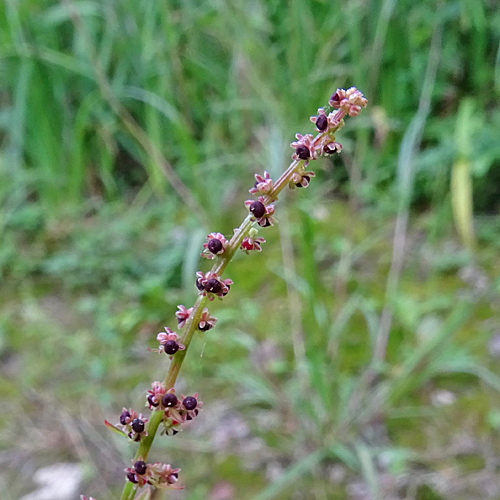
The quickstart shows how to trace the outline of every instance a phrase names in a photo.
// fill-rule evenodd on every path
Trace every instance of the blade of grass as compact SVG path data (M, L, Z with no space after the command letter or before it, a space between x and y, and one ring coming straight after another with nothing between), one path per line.
M326 449L320 449L311 453L288 469L283 475L273 482L261 492L252 499L255 500L270 500L274 498L284 490L291 487L293 488L293 484L297 481L304 475L309 472L320 464L326 454Z

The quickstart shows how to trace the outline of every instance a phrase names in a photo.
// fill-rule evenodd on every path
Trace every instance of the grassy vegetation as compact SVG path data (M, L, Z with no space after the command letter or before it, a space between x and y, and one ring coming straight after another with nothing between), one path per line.
M199 391L206 407L197 424L174 438L160 439L153 456L182 467L186 491L163 498L216 499L214 487L233 487L232 499L498 499L500 491L497 471L500 457L499 282L500 113L496 106L500 90L500 15L494 1L290 1L99 1L8 0L0 5L0 382L0 497L13 500L35 489L29 479L39 467L61 461L82 463L87 473L81 491L100 500L116 498L133 448L103 430L102 420L117 418L123 406L141 407L149 381L163 377L165 360L146 351L163 325L173 326L176 305L193 303L201 242L210 230L230 235L245 214L243 203L255 172L269 171L274 178L288 162L294 133L313 130L308 118L338 87L355 85L369 97L369 108L341 131L342 156L314 165L317 177L309 188L280 198L277 208L278 226L267 231L263 254L236 258L226 273L236 284L224 304L213 306L218 326L196 341L184 370L179 390Z

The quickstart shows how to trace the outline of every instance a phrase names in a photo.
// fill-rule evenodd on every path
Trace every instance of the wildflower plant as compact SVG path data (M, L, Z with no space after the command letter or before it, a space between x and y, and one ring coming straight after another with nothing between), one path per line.
M275 223L275 203L280 192L287 187L291 189L307 187L315 174L308 169L310 162L321 157L339 153L342 147L335 139L335 134L344 124L344 116L357 116L367 104L367 100L354 86L346 90L338 89L331 97L327 107L319 109L317 115L310 118L316 127L317 134L296 134L296 140L290 144L294 150L291 163L278 179L272 180L268 172L255 175L255 185L248 191L255 197L244 202L248 213L229 241L221 233L213 232L208 235L202 249L201 256L215 262L209 272L198 271L194 280L198 293L197 301L189 308L178 304L176 313L178 334L168 327L157 335L159 347L153 350L170 358L169 369L163 381L154 381L145 395L145 405L151 412L149 419L133 409L124 408L115 425L105 421L106 426L134 442L139 442L131 467L123 469L126 482L120 500L133 500L141 487L146 486L164 489L180 489L184 487L179 477L180 469L158 462L148 464L147 459L154 440L158 432L172 436L178 433L184 423L197 417L204 406L197 393L190 395L177 394L174 386L194 336L198 332L204 332L214 327L218 319L211 316L207 304L216 298L221 301L232 289L233 281L222 276L234 255L240 250L247 254L253 251L260 252L265 239L258 235L258 227L267 228Z

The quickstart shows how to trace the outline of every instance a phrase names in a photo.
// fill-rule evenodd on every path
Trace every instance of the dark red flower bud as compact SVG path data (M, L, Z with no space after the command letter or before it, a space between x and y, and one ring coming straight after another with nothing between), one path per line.
M126 425L126 419L130 417L130 413L126 410L124 410L120 416L120 422L122 425Z
M326 116L327 115L319 115L316 120L316 122L315 124L318 130L320 131L324 131L327 129L328 125L328 120Z
M339 103L340 101L341 100L339 95L338 92L334 92L336 93L331 96L330 101L331 101L335 103Z
M193 410L196 408L197 404L197 399L193 397L186 397L183 401L182 403L184 407L188 410Z
M205 291L217 294L218 293L222 290L222 285L219 280L213 278L208 280L205 286Z
M310 177L306 175L303 175L302 180L304 180L305 179L308 184L310 181ZM304 186L301 180L301 182L296 184L297 187L299 188L303 188Z
M179 349L179 346L177 342L173 340L168 340L164 345L163 343L164 352L167 354L172 355L176 353Z
M306 160L310 158L310 151L308 147L301 145L303 146L298 146L296 150L297 157L303 160Z
M131 483L136 484L138 483L138 481L135 474L131 472L129 473L128 473L126 477Z
M178 399L175 394L171 393L166 393L162 398L161 402L164 407L174 407L177 405Z
M147 465L144 461L138 460L140 461L135 462L134 467L136 473L140 475L144 475L146 473L147 469Z
M207 331L209 330L214 326L205 321L205 325L203 327L199 326L198 325L198 329L202 331Z
M205 288L203 284L202 283L202 279L197 279L196 282L196 288L197 286L198 290L203 291Z
M223 248L222 242L218 239L217 238L213 238L208 242L207 247L210 252L214 254L218 254Z
M335 143L331 143L324 146L323 149L324 154L329 155L336 153L338 153L340 150L337 144Z
M257 218L261 218L266 212L266 210L264 204L259 201L256 201L252 202L249 208L249 211Z
M147 400L150 406L155 407L157 407L159 404L155 397L152 394L148 396Z
M132 421L132 429L137 433L141 433L143 432L145 428L145 424L142 420L137 418Z

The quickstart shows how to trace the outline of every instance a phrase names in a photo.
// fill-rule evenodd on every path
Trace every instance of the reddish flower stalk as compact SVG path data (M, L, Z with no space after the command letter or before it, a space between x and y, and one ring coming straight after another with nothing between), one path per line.
M157 352L169 355L172 361L163 382L153 382L152 389L148 391L147 404L152 411L150 418L146 419L133 410L124 409L117 427L121 426L130 439L140 442L131 467L125 469L127 480L120 500L133 500L139 487L148 484L154 487L176 489L183 488L178 481L179 471L166 464L145 462L159 427L163 424L162 434L174 435L185 421L195 419L203 403L197 399L198 395L176 397L174 386L194 335L199 331L207 331L215 325L216 318L211 317L206 305L217 297L221 299L228 293L233 283L230 279L222 279L222 275L235 253L240 249L246 253L252 250L261 251L260 244L266 240L258 236L254 224L264 228L274 224L274 204L279 194L286 186L306 188L315 172L305 170L310 162L320 157L340 152L342 146L336 142L334 135L344 124L344 115L357 116L368 102L356 88L338 89L329 101L330 107L337 111L328 112L320 107L318 115L310 118L319 133L314 138L312 134L296 135L297 140L290 145L295 149L290 165L276 181L272 180L267 172L255 175L256 183L249 191L258 198L244 202L250 212L228 242L221 233L210 233L204 243L202 256L216 261L208 273L197 272L196 284L200 294L191 309L179 304L176 314L178 325L184 332L180 337L166 326L165 331L157 335L160 346Z

